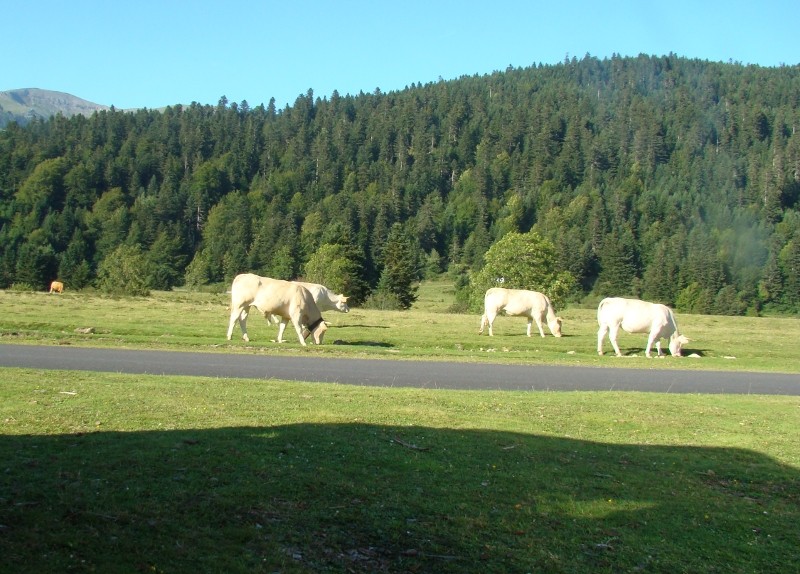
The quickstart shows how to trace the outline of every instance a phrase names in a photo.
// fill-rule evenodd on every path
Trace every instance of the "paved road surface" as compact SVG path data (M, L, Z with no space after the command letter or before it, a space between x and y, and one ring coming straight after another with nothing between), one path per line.
M98 371L138 374L156 374L292 380L360 385L472 390L481 389L510 390L604 390L691 393L766 394L800 395L800 375L785 374L613 368L598 368L475 364L454 362L405 361L311 357L262 356L235 354L130 350L75 347L14 345L0 345L0 366L51 369ZM617 360L609 355L608 362Z

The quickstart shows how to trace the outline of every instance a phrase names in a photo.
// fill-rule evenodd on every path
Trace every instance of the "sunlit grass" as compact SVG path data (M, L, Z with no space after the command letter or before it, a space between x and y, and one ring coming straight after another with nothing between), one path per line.
M622 572L734 572L789 571L800 557L796 529L800 514L800 447L796 438L800 409L799 397L638 393L447 391L358 387L280 381L144 376L3 368L0 372L0 555L9 571L49 573L69 571L246 572Z
M647 336L622 334L619 342L625 357L615 358L606 340L607 356L597 357L596 321L594 309L571 307L557 310L564 319L564 338L525 336L525 320L517 317L499 317L495 324L495 337L478 336L479 315L448 313L453 297L451 284L442 281L422 284L418 303L409 311L384 311L355 308L348 314L327 311L325 318L331 325L323 346L300 348L291 329L287 331L287 344L275 344L277 329L254 312L247 322L251 343L243 342L237 326L232 342L225 339L229 318L228 295L187 292L156 292L148 298L110 298L87 293L66 292L62 295L0 291L0 343L64 344L238 353L298 354L305 353L334 356L536 364L542 363L581 366L603 366L672 369L697 369L800 372L800 356L794 342L800 339L800 319L793 317L727 317L677 314L679 327L691 340L683 358L647 359L642 355ZM92 328L92 334L75 332L80 328Z

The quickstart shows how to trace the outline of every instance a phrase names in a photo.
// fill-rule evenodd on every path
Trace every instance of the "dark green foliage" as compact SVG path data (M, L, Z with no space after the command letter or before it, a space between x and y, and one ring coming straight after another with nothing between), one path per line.
M575 279L569 272L561 271L557 261L556 251L551 242L534 232L523 234L511 232L504 236L489 249L485 256L486 264L479 272L472 275L469 288L470 292L471 309L477 310L482 308L485 293L489 288L496 287L531 290L541 292L548 296L557 307L563 304L575 288Z
M113 295L136 296L147 296L150 292L150 287L148 282L150 271L147 259L138 246L131 246L123 244L118 247L101 262L98 269L97 287L102 292Z
M800 115L800 68L766 68L643 55L635 58L584 59L419 85L397 92L319 98L310 90L284 109L230 102L223 96L216 105L173 106L161 111L103 111L91 116L60 117L0 130L0 288L19 282L43 286L58 274L77 287L95 282L101 263L122 244L137 245L151 266L152 288L227 282L243 270L287 278L301 277L309 260L324 245L346 245L359 277L352 296L365 301L384 275L389 232L399 222L411 237L417 266L429 274L454 263L479 273L489 247L506 234L536 231L555 246L556 266L572 275L582 293L600 296L634 294L706 313L736 313L764 309L800 311L795 233L800 229Z
M380 307L395 307L401 309L409 309L417 298L417 283L420 279L415 247L410 238L399 223L395 223L389 233L383 254L384 264L377 290L378 295L384 303ZM392 305L387 305L385 301L392 301Z

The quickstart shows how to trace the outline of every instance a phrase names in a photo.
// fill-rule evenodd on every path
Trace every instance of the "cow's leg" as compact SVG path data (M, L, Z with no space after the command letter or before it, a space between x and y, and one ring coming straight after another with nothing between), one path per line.
M285 319L281 318L280 319L278 330L278 336L277 340L279 344L284 342L283 337L287 323Z
M478 333L479 335L483 333L485 327L488 322L488 318L486 313L484 313L481 318L481 321Z
M243 309L239 316L239 323L243 334L242 337L244 341L249 342L249 338L247 334L246 327L246 321L248 314L248 309Z
M231 340L233 331L236 323L238 321L242 330L244 340L250 342L246 332L246 325L247 309L236 308L232 309L227 334L227 340Z
M496 312L487 312L486 315L488 323L488 330L489 336L493 336L493 323L496 317Z
M294 326L298 336L299 341L302 346L307 346L305 339L303 335L303 330L301 325L299 319L292 318L292 322Z
M614 349L615 353L617 357L621 357L622 355L618 345L617 340L619 332L619 325L610 325L609 328L609 339Z
M541 337L544 338L545 334L543 328L542 321L541 317L536 317L535 320ZM529 332L530 330L530 321L529 323ZM530 335L530 331L528 335L529 337Z
M656 345L659 357L661 354L660 343L660 339L656 341L656 334L652 333L649 334L645 352L647 359L652 357L651 352L654 342Z
M657 350L657 354L660 358L661 357L665 354L662 351L662 347L660 338L656 340L655 345Z
M608 327L604 324L599 327L597 335L597 349L598 355L602 356L604 354L603 347L603 342L605 337L608 332Z

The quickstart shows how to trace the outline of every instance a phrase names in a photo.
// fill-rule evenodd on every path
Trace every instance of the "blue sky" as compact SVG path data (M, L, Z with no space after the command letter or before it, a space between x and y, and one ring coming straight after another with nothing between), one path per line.
M278 108L292 103L311 88L317 97L329 97L335 89L342 95L397 90L417 82L425 83L541 63L551 64L588 54L598 57L674 54L703 60L772 66L800 64L800 35L797 31L798 0L726 1L709 0L635 1L438 1L270 1L144 0L128 1L0 0L5 57L0 69L0 89L39 88L66 92L93 102L123 109L192 103L215 104L223 94L231 103L246 100L252 107L275 98Z

